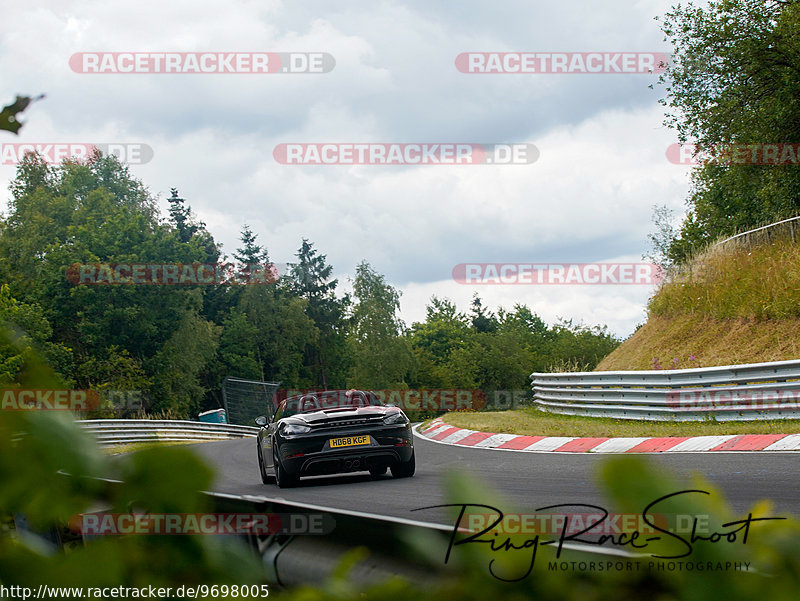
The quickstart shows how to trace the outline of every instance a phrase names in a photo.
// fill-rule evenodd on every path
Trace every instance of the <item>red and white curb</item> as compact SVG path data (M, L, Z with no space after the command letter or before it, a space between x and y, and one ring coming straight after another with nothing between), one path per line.
M454 427L437 418L424 428L418 427L414 429L418 436L439 443L470 447L532 452L613 453L662 453L720 451L734 452L751 451L800 451L800 434L734 435L686 437L590 438L564 437L553 437L487 433Z

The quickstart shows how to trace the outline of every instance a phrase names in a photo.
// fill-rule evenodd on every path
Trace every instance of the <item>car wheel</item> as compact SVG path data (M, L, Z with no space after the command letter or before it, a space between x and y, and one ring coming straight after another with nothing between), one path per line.
M370 473L372 477L379 477L384 475L387 471L387 467L385 466L380 466L382 467L377 467L369 468L369 473Z
M415 457L412 453L412 456L410 460L406 462L401 463L391 468L392 474L395 478L401 478L410 477L414 475L415 471Z
M293 487L298 483L298 478L289 474L280 463L273 447L273 459L276 483L281 488L288 488Z
M263 463L263 459L260 447L260 445L257 450L258 456L258 464L262 482L264 484L270 484L271 480L265 469Z

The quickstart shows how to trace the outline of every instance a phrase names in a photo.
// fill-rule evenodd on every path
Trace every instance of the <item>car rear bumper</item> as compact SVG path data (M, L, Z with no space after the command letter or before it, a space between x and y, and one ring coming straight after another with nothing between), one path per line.
M373 468L390 467L410 460L413 455L413 441L410 429L390 432L370 432L370 434L379 444L336 449L326 449L314 452L304 453L302 448L289 444L280 445L281 463L286 471L293 476L306 476L363 471Z
M389 467L410 460L414 448L406 447L395 449L377 447L379 448L366 448L360 451L350 451L346 453L321 453L310 456L288 460L284 465L288 472L300 476L319 475L363 471L372 468Z

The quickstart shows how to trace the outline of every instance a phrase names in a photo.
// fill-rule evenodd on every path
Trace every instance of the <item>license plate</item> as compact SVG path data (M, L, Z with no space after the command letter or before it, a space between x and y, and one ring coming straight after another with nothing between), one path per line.
M360 436L343 437L330 439L329 443L331 448L337 448L353 446L369 445L371 443L369 435L358 435Z

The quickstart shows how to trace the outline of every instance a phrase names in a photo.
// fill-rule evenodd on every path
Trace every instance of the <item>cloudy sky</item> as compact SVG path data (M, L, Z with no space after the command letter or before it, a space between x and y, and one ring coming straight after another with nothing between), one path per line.
M0 33L0 103L9 103L17 93L47 95L24 113L26 123L18 139L6 134L1 143L141 143L153 148L153 160L130 168L165 205L171 187L177 187L228 254L236 248L241 224L249 223L276 262L291 261L304 236L328 257L345 288L358 262L365 259L402 292L402 317L408 322L424 318L426 301L434 294L450 298L465 312L475 290L493 308L524 302L551 324L559 317L608 326L618 335L627 336L645 317L644 307L652 286L462 285L450 276L454 265L473 262L574 263L639 261L646 250L653 205L666 204L682 214L688 187L688 167L669 163L664 152L677 136L663 125L662 89L653 74L472 74L459 72L454 61L461 52L671 52L653 18L668 11L671 1L656 0L595 2L582 0L558 3L509 0L462 3L238 0L215 6L172 0L125 2L58 0L4 5ZM526 165L281 165L272 156L277 144L315 142L432 143L529 143L539 148L539 160ZM83 52L326 52L335 59L335 67L325 74L182 74L154 73L83 74L70 69L70 56ZM0 164L0 199L6 203L14 166Z

